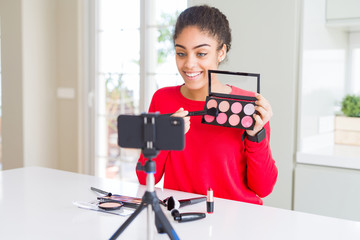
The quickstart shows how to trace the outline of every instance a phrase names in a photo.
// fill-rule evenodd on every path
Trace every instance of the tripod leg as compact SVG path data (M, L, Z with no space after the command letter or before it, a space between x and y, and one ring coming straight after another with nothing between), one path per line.
M145 206L144 202L141 202L141 203L137 209L131 215L118 229L111 237L110 240L115 240L126 228L137 216L145 207Z
M161 223L161 222L157 216L155 216L155 223L158 233L165 233L164 229Z
M162 211L160 207L158 198L156 196L156 199L151 203L155 214L155 222L157 229L159 233L167 233L167 234L171 240L179 240L179 238L175 231L172 227L168 220Z

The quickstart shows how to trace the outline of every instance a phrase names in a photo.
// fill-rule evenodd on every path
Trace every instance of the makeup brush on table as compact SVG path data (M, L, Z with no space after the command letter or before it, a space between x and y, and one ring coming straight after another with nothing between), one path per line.
M208 115L212 116L217 117L217 116L219 113L218 109L214 107L204 110L200 111L194 111L190 112L185 116L195 116ZM170 116L174 114L175 113L170 113L168 114L162 114L160 115L166 116Z
M199 197L195 198L185 199L177 200L172 196L166 199L167 208L170 212L173 209L177 209L186 206L198 203L205 201L208 198L206 197Z

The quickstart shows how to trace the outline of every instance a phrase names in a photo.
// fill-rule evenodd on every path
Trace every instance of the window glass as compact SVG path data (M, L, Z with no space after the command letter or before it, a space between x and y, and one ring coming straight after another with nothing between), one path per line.
M166 86L178 85L183 83L182 79L179 75L176 67L175 58L175 51L172 37L176 20L181 11L187 7L187 1L178 1L156 0L156 8L157 12L156 16L157 36L157 41L155 46L157 53L157 64L155 70L155 75L154 80L156 83L156 87L159 88Z
M349 32L349 49L350 61L349 86L347 86L347 88L349 92L349 94L360 94L360 67L359 69L360 63L360 32Z
M111 178L115 178L125 174L121 165L126 166L121 162L126 162L129 157L136 158L138 155L138 151L124 149L120 149L117 145L117 116L120 114L131 114L138 113L140 94L140 70L139 66L140 56L140 1L104 0L100 0L98 5L97 54L97 67L98 71L95 84L96 88L96 107L95 132L95 171L98 176Z
M97 38L95 60L97 72L95 80L95 100L96 104L95 129L95 174L102 177L113 178L119 178L133 181L137 181L135 173L135 166L140 153L140 149L125 149L117 147L117 118L119 114L139 114L141 81L140 80L140 62L144 63L145 75L145 80L150 82L158 88L181 83L176 67L174 50L172 38L174 24L179 12L186 8L186 0L177 1L159 0L144 1L136 0L131 1L117 0L99 0L97 11ZM145 4L148 9L144 9L150 16L144 27L141 23L141 4ZM141 49L141 37L145 38L145 49ZM141 59L141 51L147 52L147 59ZM152 90L144 89L149 92L148 96L152 96ZM145 102L150 100L145 98Z
M360 94L360 47L358 48L354 48L352 51L352 65L351 69L352 69L351 73L351 77L352 89L354 94Z

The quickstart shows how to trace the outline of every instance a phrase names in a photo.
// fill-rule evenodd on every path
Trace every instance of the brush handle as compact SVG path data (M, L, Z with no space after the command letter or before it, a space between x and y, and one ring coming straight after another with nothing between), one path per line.
M101 190L94 187L91 187L91 190L97 192L108 196L112 196L112 193Z
M197 111L187 112L189 113L185 116L194 116L205 115L206 113L207 112L203 110L201 111ZM171 113L167 114L160 114L163 116L170 116L174 114L175 113Z
M206 113L207 112L203 110L201 111L197 111L189 112L187 116L194 116L205 115Z

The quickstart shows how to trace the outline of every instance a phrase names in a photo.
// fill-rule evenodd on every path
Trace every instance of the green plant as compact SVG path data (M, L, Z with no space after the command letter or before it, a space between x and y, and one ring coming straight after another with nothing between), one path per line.
M349 117L360 117L360 96L352 95L346 95L343 99L341 103L341 110L344 114L345 115Z
M162 13L161 16L160 22L158 22L159 27L158 32L158 36L157 40L159 44L158 53L158 64L160 64L164 63L169 55L174 53L174 48L172 36L177 17L179 14L178 10L176 12L171 14L167 13Z

